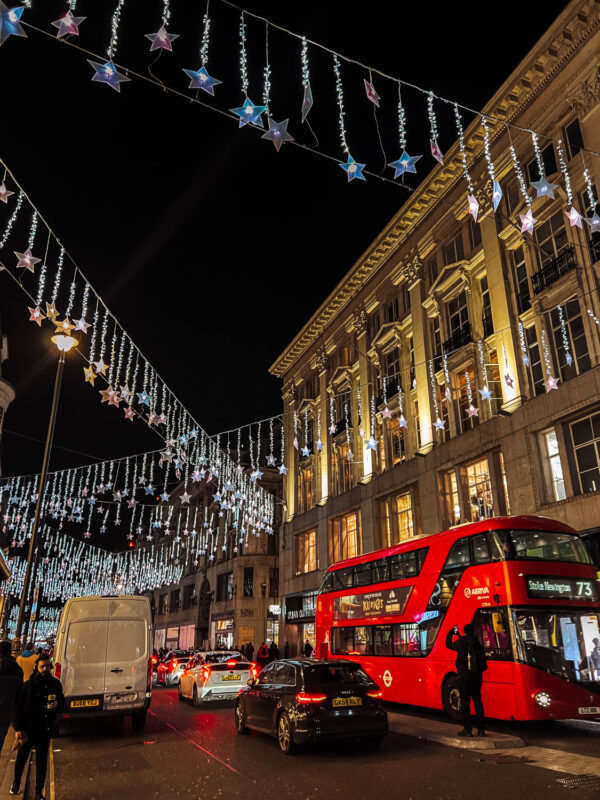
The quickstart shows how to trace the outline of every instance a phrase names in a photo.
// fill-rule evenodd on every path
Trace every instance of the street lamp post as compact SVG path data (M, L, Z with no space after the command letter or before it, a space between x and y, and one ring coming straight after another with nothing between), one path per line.
M73 346L77 345L78 341L68 334L57 333L52 339L60 352L57 368L51 410L37 495L35 512L28 551L27 562L20 602L14 645L14 649L20 649L20 639L23 626L24 616L29 596L32 573L37 562L36 553L38 546L38 534L43 505L47 477L61 386L66 354Z

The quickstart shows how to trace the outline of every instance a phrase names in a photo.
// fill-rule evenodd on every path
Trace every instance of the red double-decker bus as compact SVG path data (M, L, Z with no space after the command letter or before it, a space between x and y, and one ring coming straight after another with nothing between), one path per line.
M456 624L462 633L465 623L472 622L486 653L489 667L483 676L483 697L486 716L500 719L531 720L575 718L600 719L600 594L598 576L587 549L574 530L561 523L540 516L500 517L460 526L435 535L414 537L410 541L331 565L324 576L317 601L316 620L317 655L345 657L358 661L380 686L387 701L444 709L452 719L462 719L460 695L454 664L456 654L445 647L446 633Z

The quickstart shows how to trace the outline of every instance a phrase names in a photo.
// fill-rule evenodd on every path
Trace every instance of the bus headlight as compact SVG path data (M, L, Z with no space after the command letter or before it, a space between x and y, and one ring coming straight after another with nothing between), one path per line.
M547 692L541 691L535 694L534 697L535 702L542 708L548 708L551 706L552 702L551 696Z

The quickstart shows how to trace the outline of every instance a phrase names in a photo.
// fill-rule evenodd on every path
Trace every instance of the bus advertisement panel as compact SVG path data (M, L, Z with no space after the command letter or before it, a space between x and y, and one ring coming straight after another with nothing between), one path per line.
M575 718L600 720L600 584L588 550L572 528L550 519L532 516L495 518L461 526L439 534L416 537L401 544L334 564L325 573L318 597L316 615L317 656L356 659L382 688L384 700L445 709L452 719L461 720L462 712L455 667L455 653L445 646L446 633L457 624L462 634L465 624L472 622L486 653L488 668L483 677L483 698L487 716L502 719L529 720Z

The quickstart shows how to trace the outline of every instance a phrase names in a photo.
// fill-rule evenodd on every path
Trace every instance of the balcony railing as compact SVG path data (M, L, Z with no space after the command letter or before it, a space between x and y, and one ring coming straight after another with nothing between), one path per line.
M555 282L575 268L576 264L573 247L569 245L562 250L557 257L548 262L537 272L532 277L532 286L534 295L539 294Z
M445 353L449 354L459 349L472 341L471 330L470 323L467 322L463 327L455 331L450 338L443 343L443 349Z
M600 261L600 239L596 236L592 236L592 238L589 242L592 262Z

